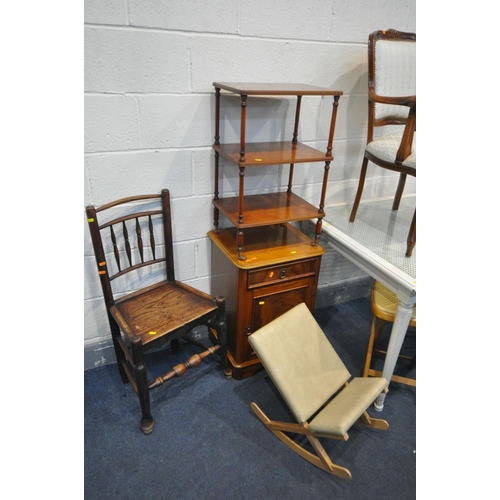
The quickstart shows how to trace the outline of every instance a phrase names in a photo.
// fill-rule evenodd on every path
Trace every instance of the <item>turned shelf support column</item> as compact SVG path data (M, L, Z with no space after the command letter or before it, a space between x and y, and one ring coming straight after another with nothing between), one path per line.
M239 189L238 212L238 222L239 224L243 223L244 200L244 196L245 156L246 123L246 117L247 95L241 95L241 117L240 140L240 156L239 163L240 161L239 176ZM243 232L240 227L237 234L238 256L239 260L246 260L246 257L242 255L243 239Z
M215 129L214 146L220 146L220 88L216 88L215 99ZM214 170L214 202L219 200L219 152L215 151ZM219 212L218 208L214 204L213 222L214 230L218 231L219 225Z
M298 94L297 99L295 119L294 130L293 134L292 143L295 147L298 141L298 129L300 116L300 112L302 96ZM290 164L289 179L287 192L290 193L292 192L292 188L294 168L294 163Z

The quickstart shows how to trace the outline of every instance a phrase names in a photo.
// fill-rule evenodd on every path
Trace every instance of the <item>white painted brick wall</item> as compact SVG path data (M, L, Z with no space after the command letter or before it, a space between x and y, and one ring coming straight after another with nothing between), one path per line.
M213 81L299 82L342 90L335 134L334 161L330 170L327 203L352 203L366 139L367 111L367 79L366 46L368 34L377 29L395 28L404 31L416 31L415 0L195 0L85 0L85 185L84 206L90 203L98 205L131 194L156 193L166 186L171 190L177 276L210 293L210 245L206 234L212 225L214 105ZM247 129L247 141L291 139L296 100L249 98ZM85 238L84 343L86 349L106 345L109 337L101 291L94 265L94 257L84 215ZM332 100L328 98L303 98L299 139L313 146L326 147ZM247 169L246 188L251 192L273 189L287 184L288 168L277 166L267 169ZM315 203L319 200L323 170L321 165L303 165L294 174L295 191ZM395 176L381 169L372 168L365 186L365 198L392 195L396 184ZM222 99L222 136L224 141L239 142L239 100ZM236 194L238 184L236 169L221 168L220 194ZM415 189L415 182L408 180L407 193Z

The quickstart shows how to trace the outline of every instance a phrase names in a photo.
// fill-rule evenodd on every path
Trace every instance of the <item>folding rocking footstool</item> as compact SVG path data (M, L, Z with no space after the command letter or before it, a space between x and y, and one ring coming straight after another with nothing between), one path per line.
M390 425L384 420L371 418L366 410L388 385L386 378L370 378L356 377L351 379L351 375L305 304L301 303L289 311L250 335L248 339L265 369L287 404L298 423L271 421L253 401L250 407L265 425L284 443L306 460L325 471L343 478L350 479L352 474L347 469L332 463L318 438L348 439L347 432L354 423L360 423L376 429L387 429ZM284 433L293 433L306 435L317 455L308 451Z

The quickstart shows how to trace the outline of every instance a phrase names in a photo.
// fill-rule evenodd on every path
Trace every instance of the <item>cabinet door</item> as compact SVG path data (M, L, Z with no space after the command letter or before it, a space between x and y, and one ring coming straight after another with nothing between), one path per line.
M300 279L274 286L264 287L254 290L253 295L251 333L262 327L300 303L305 302L308 307L312 310L314 303L315 289L314 291L316 276ZM247 340L246 345L246 359L255 358L255 354Z

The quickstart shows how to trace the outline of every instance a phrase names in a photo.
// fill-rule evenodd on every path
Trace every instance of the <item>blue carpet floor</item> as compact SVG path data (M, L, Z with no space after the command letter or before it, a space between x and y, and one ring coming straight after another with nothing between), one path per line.
M121 384L116 364L85 371L85 467L84 478L86 499L238 499L333 499L358 500L385 499L410 500L416 497L416 388L392 383L382 412L368 411L372 416L386 419L390 426L385 432L356 425L349 431L349 441L321 440L333 462L350 470L353 480L343 480L318 469L294 453L269 432L249 408L254 400L271 419L294 421L264 370L245 380L225 379L218 364L208 357L200 365L151 393L151 407L156 426L149 436L144 435L139 428L140 410L138 401L130 385ZM370 300L364 298L314 311L316 319L353 375L361 375L371 321ZM167 352L152 354L156 368L150 363L150 378L164 373L168 367L185 360L196 348L186 345L176 357ZM403 348L415 352L415 330L410 329ZM409 369L403 365L396 368L407 375Z

